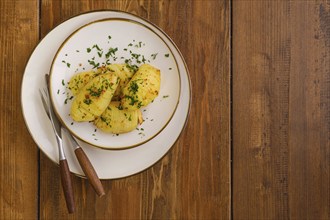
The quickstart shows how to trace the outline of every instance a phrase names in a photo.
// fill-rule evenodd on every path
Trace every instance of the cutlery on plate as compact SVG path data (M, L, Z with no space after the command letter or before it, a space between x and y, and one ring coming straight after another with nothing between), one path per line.
M71 144L74 149L75 154L82 169L93 188L99 197L101 197L106 194L105 193L103 186L92 164L87 156L76 140L77 139L74 139L72 135L65 127L66 126L62 126L62 128L65 132ZM49 93L49 83L48 85L49 80L49 76L47 73L45 76L48 90ZM58 120L56 116L55 116L57 120ZM50 98L49 101L50 103Z
M63 127L63 129L66 133L69 140L74 148L74 151L80 165L82 169L89 181L92 186L99 197L101 197L106 194L105 193L103 186L96 172L87 156L76 140L74 139L72 135L67 129Z
M59 162L61 181L65 198L67 207L69 213L73 213L75 210L75 204L74 200L73 189L71 180L71 176L69 168L63 147L61 125L57 119L55 114L52 108L51 103L49 98L49 94L47 89L43 89L43 91L39 90L43 105L48 116L51 122L55 135L58 147L59 155Z

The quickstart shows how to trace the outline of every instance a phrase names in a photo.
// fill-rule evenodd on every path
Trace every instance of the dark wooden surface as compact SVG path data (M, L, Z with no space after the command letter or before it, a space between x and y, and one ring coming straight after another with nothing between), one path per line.
M330 6L329 1L233 1L232 13L233 39L232 44L233 84L233 146L232 183L233 219L330 219L330 213L330 61Z
M0 161L1 172L0 191L0 219L243 219L309 219L314 220L330 219L330 12L330 3L326 1L282 1L238 0L234 1L214 0L116 0L112 1L72 0L1 0L0 45L1 103L0 138L1 142ZM69 215L66 208L58 167L39 151L29 134L22 116L20 100L20 87L25 65L34 47L52 28L74 15L96 9L115 9L129 12L150 20L164 30L178 46L186 60L190 73L192 88L192 103L188 124L179 139L168 154L151 168L139 174L119 180L102 180L107 195L99 198L87 181L76 176L72 178L77 212Z
M24 122L21 111L20 92L20 87L25 65L30 53L38 42L38 6L37 1L22 1L0 1L0 9L1 13L0 18L0 81L1 85L0 90L1 115L0 122L0 168L1 172L0 177L0 219L24 219L29 218L37 218L38 202L38 151L35 144L29 134ZM18 9L21 13L16 13Z

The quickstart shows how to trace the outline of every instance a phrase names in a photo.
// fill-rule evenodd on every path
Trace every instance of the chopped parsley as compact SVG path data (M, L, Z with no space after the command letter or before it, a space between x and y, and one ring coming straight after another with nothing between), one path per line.
M158 54L159 53L154 53L156 54L151 54L152 59L155 60Z
M105 55L106 58L113 57L115 56L115 54L118 50L117 46L116 48L112 48L112 46Z
M135 82L137 81L132 81L130 84L129 88L130 92L133 92L131 93L136 94L138 91L139 87L137 83Z
M125 95L124 99L125 98L130 100L130 101L129 105L133 105L132 106L140 100L135 99L134 96ZM141 106L141 102L139 103L138 104L138 108L142 107Z
M137 72L138 68L138 66L134 64L132 64L132 60L131 59L127 59L125 60L126 66L130 71L134 73Z
M98 51L102 51L102 48L101 50L97 44L95 44L95 46L94 44L92 48L96 48Z
M93 69L99 67L100 64L95 62L92 57L92 60L88 60L88 63L93 66ZM94 57L94 59L95 59L95 58Z
M99 97L102 93L103 91L103 86L99 88L92 88L88 89L90 95L95 97Z
M92 102L92 100L88 98L87 98L83 100L84 103L88 105L90 105Z
M67 104L68 100L72 100L73 98L73 96L69 97L67 97L64 102L64 104Z

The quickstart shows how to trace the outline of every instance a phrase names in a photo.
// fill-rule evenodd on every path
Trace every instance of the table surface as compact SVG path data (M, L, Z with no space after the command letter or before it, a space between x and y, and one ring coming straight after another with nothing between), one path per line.
M0 219L187 219L330 219L330 4L327 0L304 1L267 1L177 0L138 0L93 1L89 0L1 0L0 41L1 102L0 161L1 172L0 191ZM57 166L40 151L30 135L24 121L21 108L20 89L26 63L39 41L57 25L69 18L80 13L100 9L114 9L132 13L149 20L164 30L175 42L186 60L192 84L192 102L187 125L180 137L168 154L153 166L145 171L127 178L116 180L102 180L107 195L99 198L85 179L72 175L76 206L76 213L68 215L66 207Z

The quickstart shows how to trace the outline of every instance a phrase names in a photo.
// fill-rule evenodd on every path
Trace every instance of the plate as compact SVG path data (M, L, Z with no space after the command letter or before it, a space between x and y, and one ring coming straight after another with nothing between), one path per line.
M165 39L177 61L179 72L180 70L180 92L179 101L176 110L167 126L154 138L138 147L122 150L105 150L100 148L96 148L79 140L78 141L89 158L95 169L101 179L114 179L127 177L146 170L162 158L168 152L179 137L185 126L189 112L191 97L191 89L187 66L178 48L166 34L157 27L149 22L139 17L125 12L108 10L110 11L95 11L78 15L67 20L60 24L48 33L38 44L31 55L27 63L22 81L21 92L21 100L22 110L25 122L30 133L35 142L43 153L54 162L58 164L58 151L55 136L52 130L51 124L43 108L38 91L44 84L44 74L48 73L55 55L62 42L75 30L82 26L94 21L102 19L117 18L129 19L140 23L150 28ZM65 151L71 172L79 176L84 177L82 170L68 141L64 136L63 141Z
M150 140L162 131L172 118L178 104L180 93L180 75L177 60L168 44L172 42L166 40L166 35L160 35L152 28L136 20L124 18L108 18L91 22L81 27L70 35L59 48L52 63L50 74L50 80L51 96L54 106L55 111L65 126L70 130L73 135L91 145L107 149L126 149L132 147L138 146ZM159 94L152 103L145 107L141 108L144 122L133 131L119 135L106 133L96 128L95 124L88 122L75 122L70 115L70 110L74 97L67 86L72 76L80 72L95 70L99 67L111 64L126 64L138 66L144 63L149 64L161 70L161 85Z

